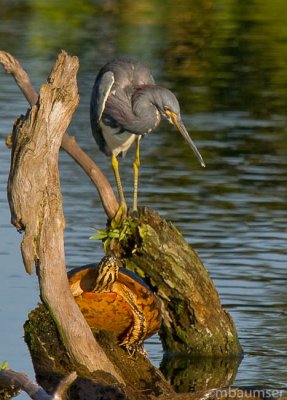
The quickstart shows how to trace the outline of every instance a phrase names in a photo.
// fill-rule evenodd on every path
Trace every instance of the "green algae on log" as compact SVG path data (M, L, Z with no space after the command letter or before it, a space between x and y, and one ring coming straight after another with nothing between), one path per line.
M242 353L235 326L229 313L222 307L218 293L208 273L198 255L186 241L173 224L163 219L154 211L145 208L140 210L139 217L129 217L131 229L128 236L120 240L114 239L109 242L109 250L123 258L127 267L142 276L156 292L162 302L163 320L160 336L164 351L171 352L186 352L194 356L215 357L238 356Z

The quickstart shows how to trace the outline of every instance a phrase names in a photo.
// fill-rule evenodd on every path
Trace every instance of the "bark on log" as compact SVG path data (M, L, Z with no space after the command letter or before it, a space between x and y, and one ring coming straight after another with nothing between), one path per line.
M114 396L123 396L129 400L145 400L158 398L163 399L172 395L174 400L178 399L176 392L192 391L198 392L216 387L226 387L233 383L239 361L231 358L219 359L208 358L187 360L182 354L181 359L171 360L161 368L166 376L167 382L161 373L156 368L152 366L148 359L140 355L133 358L128 357L127 353L117 344L115 337L107 333L93 331L98 341L113 364L120 369L126 384L125 388L117 387L113 389ZM46 391L50 393L60 380L74 368L57 333L56 327L45 308L41 305L29 314L29 318L24 327L25 333L25 340L29 348L32 358L37 380ZM108 400L115 399L111 394L111 389L108 383L113 383L106 375L99 372L91 375L83 374L71 388L69 395L71 400L81 400L85 398L92 400L99 400L99 394L109 395Z
M100 346L96 343L90 330L72 296L67 278L65 261L63 232L65 224L63 215L58 168L58 154L63 134L69 125L72 114L78 103L79 98L77 88L76 75L78 68L78 59L62 52L56 62L47 83L42 86L37 104L30 109L24 118L20 118L13 129L13 143L10 172L8 186L8 196L13 224L20 230L24 231L24 236L21 247L24 264L28 273L32 272L33 263L37 263L40 291L42 299L49 309L58 327L69 355L75 364L92 371L101 369L110 373L120 381L124 381L109 361Z

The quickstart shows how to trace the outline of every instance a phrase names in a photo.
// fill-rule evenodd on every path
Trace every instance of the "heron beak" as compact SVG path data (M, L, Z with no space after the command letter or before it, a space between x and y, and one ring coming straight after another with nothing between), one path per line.
M194 152L200 163L202 167L205 167L205 163L201 155L196 146L190 137L181 119L181 117L174 113L170 112L168 112L168 116L170 120L170 121L179 131L185 139Z

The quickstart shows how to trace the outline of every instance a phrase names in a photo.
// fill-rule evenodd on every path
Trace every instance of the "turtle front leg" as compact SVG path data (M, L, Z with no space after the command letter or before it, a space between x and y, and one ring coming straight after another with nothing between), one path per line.
M121 343L119 345L124 348L124 349L128 354L130 358L136 358L137 353L138 354L141 354L142 356L147 357L147 351L144 349L143 344L144 343L138 343L132 344L134 345Z
M119 344L126 349L130 356L133 356L136 352L140 352L141 354L146 355L146 353L143 347L143 342L147 334L147 323L146 319L144 315L137 307L131 300L129 304L132 310L133 316L133 321L131 325L123 338Z

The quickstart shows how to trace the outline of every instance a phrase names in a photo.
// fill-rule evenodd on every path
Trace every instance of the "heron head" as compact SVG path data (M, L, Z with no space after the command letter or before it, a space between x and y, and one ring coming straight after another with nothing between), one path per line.
M173 93L167 89L161 87L160 95L160 99L158 102L158 108L161 113L170 123L176 127L190 146L194 152L198 159L202 167L206 167L202 157L194 143L190 137L187 131L181 118L180 111L180 107L177 99Z

